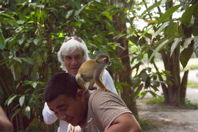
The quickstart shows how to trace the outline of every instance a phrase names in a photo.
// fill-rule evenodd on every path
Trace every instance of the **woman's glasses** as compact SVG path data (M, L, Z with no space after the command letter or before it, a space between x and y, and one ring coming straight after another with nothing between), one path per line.
M77 37L68 37L70 38L66 38L64 41L64 42L68 42L69 40L73 39L81 43L83 42L81 38Z

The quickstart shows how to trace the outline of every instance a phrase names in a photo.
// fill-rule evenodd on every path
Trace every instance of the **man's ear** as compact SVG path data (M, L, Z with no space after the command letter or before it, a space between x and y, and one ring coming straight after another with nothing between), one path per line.
M85 91L82 89L77 89L77 96L81 97L81 96L85 94Z

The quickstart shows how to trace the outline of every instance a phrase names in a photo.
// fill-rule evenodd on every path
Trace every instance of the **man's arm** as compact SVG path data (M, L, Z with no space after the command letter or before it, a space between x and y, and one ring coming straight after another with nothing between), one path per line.
M12 124L7 117L3 110L1 106L0 107L0 132L13 132L13 125Z
M115 119L113 121L109 127L105 129L105 131L103 132L140 132L142 131L140 126L134 116L130 113L125 113L123 114L122 114Z

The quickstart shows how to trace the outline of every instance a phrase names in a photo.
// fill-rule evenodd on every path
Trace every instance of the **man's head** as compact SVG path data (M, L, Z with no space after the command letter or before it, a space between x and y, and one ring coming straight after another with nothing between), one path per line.
M89 59L87 46L86 46L85 42L81 39L76 37L71 37L67 39L63 42L63 43L59 51L58 52L58 60L61 64L61 68L65 71L73 75L76 75L81 64L85 61Z
M83 89L78 89L79 87L75 79L75 77L67 73L63 72L64 73L58 73L54 75L50 81L49 81L45 91L45 103L46 101L48 105L51 110L54 111L57 116L60 120L64 120L69 123L70 123L75 126L77 125L81 125L85 123L87 111L88 103L87 95L81 90Z

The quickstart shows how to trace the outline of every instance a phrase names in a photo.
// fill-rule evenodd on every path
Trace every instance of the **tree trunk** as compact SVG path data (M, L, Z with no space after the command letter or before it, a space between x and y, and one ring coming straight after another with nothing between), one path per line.
M119 82L123 82L129 85L123 86L123 92L121 95L123 99L127 105L128 107L133 113L136 117L137 118L138 118L138 114L136 106L136 102L133 88L130 86L132 86L131 73L130 61L128 47L128 42L125 37L120 37L116 39L116 42L120 44L120 46L118 46L117 51L119 58L120 58L123 65L122 68L119 69L118 76ZM126 29L127 31L126 25L126 21L125 15L121 12L120 12L113 16L114 25L117 31L122 34L126 34ZM123 48L120 48L121 47Z
M165 102L171 105L180 105L180 64L179 60L180 54L180 47L177 47L171 57L170 55L170 51L166 51L168 50L162 52L162 56L164 64L165 70L170 72L166 79L167 83L167 85L168 93L164 93ZM170 49L171 44L170 43L168 49Z

